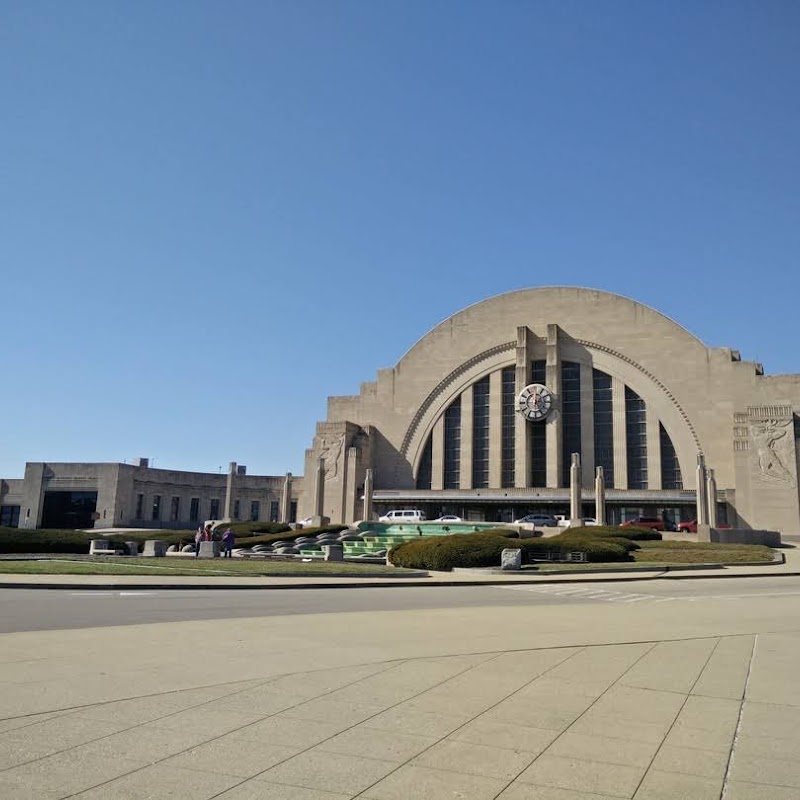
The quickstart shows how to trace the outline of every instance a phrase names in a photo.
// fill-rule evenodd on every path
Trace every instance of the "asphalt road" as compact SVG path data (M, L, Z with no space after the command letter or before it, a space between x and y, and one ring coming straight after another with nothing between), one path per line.
M689 606L701 602L722 608L724 604L735 615L737 607L759 598L781 602L800 600L800 578L755 578L633 581L598 584L579 583L540 584L505 586L347 588L329 589L143 591L60 590L0 589L0 633L220 619L240 620L261 617L365 611L384 611L462 608L583 606L601 604L623 608L635 606Z

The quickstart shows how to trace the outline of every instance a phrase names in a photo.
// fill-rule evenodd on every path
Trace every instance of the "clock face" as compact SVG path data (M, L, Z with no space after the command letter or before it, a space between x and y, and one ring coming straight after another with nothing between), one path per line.
M551 410L553 405L553 398L552 394L548 388L542 384L537 383L526 386L519 395L517 401L517 409L525 418L531 421L539 421L545 418Z

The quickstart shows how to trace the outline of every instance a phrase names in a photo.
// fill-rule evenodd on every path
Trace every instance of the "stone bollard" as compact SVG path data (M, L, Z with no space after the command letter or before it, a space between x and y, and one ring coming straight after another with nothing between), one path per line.
M330 544L328 545L323 545L322 549L324 556L324 561L329 561L340 562L344 560L344 552L342 544Z
M138 548L138 543L133 541L125 541L126 555L137 556L139 551Z
M166 557L167 544L162 540L146 540L142 555L146 557Z
M106 551L114 547L107 540L103 539L95 539L90 541L90 545L89 554L92 555L97 551Z
M510 548L502 549L501 556L501 570L521 570L521 549Z
M199 557L216 558L220 557L220 542L216 541L200 541Z

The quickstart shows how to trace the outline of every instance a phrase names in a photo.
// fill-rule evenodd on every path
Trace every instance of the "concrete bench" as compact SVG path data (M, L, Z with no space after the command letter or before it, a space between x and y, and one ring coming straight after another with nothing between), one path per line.
M109 546L111 544L106 540L103 539L99 540L91 540L89 550L89 555L116 555L120 553L117 550Z

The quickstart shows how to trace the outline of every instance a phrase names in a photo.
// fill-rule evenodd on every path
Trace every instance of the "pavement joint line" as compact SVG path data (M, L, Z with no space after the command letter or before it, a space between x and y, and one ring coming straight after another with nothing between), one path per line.
M684 700L674 717L667 731L656 749L634 791L632 792L631 797L635 797L639 790L645 778L650 771L658 755L684 709L689 699L692 695L692 691L699 681L717 649L723 637L704 637L708 639L716 639L714 646L711 650L694 680L686 693L676 692L675 693L684 695Z
M749 662L747 674L741 700L740 700L736 726L733 739L729 753L720 796L722 800L726 797L728 790L731 770L734 760L736 747L740 736L744 706L746 701L748 687L756 655L758 643L758 634L755 634Z
M500 795L508 789L519 777L524 772L528 769L558 741L581 719L615 686L620 683L625 676L648 655L658 646L659 642L653 642L633 663L624 670L620 676L610 683L608 687L596 698L592 702L586 709L562 731L538 754L504 786L500 793Z
M475 715L452 731L439 738L436 742L424 750L407 759L393 770L353 796L350 800L355 800L380 782L396 772L411 761L440 743L493 709L512 696L530 685L551 671L559 667L586 650L586 647L577 647L575 651L507 694L502 698ZM498 654L498 658L509 651ZM505 790L506 786L500 793Z
M400 700L365 719L354 723L343 730L319 742L313 744L296 753L273 764L261 771L243 779L238 783L223 790L211 796L208 800L213 800L217 797L238 787L249 781L254 779L275 767L291 759L301 755L331 739L353 729L375 717L388 711L404 703L414 699L429 691L446 683L454 678L459 677L476 668L492 661L496 660L504 655L506 651L497 651L477 664L473 664L454 674L430 686L407 698ZM379 780L382 780L386 777L391 774L414 758L420 754L415 754L399 765L393 770L388 773ZM559 664L563 663L569 659L573 654L567 656L559 661ZM363 795L363 792L375 785L375 782L368 787L360 792L358 793ZM428 660L427 659L405 659L404 661ZM448 734L445 736L440 738L435 744L437 744L443 740ZM385 759L373 759L372 760L385 762ZM275 712L277 713L269 716L274 716L278 713L283 713L281 712ZM294 785L292 784L278 784L281 785ZM352 797L356 797L359 795L355 795ZM426 752L424 750L420 752ZM436 745L431 745L432 747Z
M132 775L145 769L181 754L201 745L209 744L233 732L227 731L211 738L207 740L194 744L177 753L171 754L163 758L157 759L149 763L125 773L121 774L95 785L81 789L77 792L62 796L61 800L68 800L66 799L103 786L115 780ZM222 696L222 698L214 698L198 704L157 718L158 721L172 717L185 712L211 704L227 697L231 697L268 684L277 680L281 677L285 677L285 675L281 675L256 684L256 687L248 686ZM90 741L77 745L43 756L38 757L22 764L18 764L13 767L2 769L0 772L47 758L53 755L64 753L87 744L92 744L103 739L117 735L116 734L107 734ZM257 724L271 717L284 712L289 709L285 709L269 714L251 723L247 723L233 730L240 731ZM357 679L323 693L311 699L316 700L339 689L348 687L357 683L362 678ZM383 670L377 670L372 674L377 674L389 671L391 669L395 668L408 659L391 662L391 666ZM130 726L122 731L117 733L127 732L151 723L157 720L149 720L149 721ZM308 699L297 703L289 708L290 709L310 701ZM227 788L224 792L236 787L235 786ZM318 673L326 670L314 670ZM174 690L178 693L186 690ZM217 684L214 686L219 686L223 684ZM112 703L118 701L108 701Z

